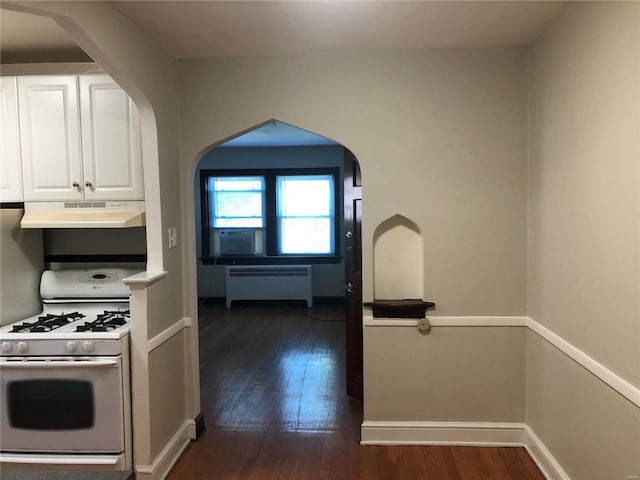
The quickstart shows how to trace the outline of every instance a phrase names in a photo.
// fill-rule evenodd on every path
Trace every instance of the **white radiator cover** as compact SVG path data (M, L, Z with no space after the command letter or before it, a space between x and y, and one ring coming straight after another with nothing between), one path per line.
M226 307L230 309L232 300L305 300L309 309L313 306L312 285L312 265L281 266L259 265L257 266L226 266Z

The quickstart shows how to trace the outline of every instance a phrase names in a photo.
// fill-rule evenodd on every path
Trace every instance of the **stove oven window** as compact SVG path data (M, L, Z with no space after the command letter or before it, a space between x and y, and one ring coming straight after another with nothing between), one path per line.
M37 430L75 430L92 428L94 424L94 397L92 384L86 381L65 379L36 379L32 380L12 381L7 385L9 420L13 428Z

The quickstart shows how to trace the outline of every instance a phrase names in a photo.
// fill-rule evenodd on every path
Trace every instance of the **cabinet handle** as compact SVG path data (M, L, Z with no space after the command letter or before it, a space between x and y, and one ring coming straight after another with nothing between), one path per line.
M75 180L72 184L72 186L77 188L81 185L76 181Z
M85 181L85 185L86 187L90 187L92 186L92 182L90 181Z

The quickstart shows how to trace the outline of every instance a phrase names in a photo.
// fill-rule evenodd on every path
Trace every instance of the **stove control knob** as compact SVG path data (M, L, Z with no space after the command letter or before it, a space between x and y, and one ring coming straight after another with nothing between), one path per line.
M78 346L77 342L73 341L69 341L66 345L66 348L69 353L74 353L78 350Z
M85 353L89 353L93 352L94 348L94 343L90 341L86 341L82 343L82 348Z
M18 352L21 353L25 353L29 350L29 346L26 342L20 341L22 342L18 342L17 347Z
M13 347L11 343L7 342L2 342L1 347L2 354L3 353L9 353L12 351Z

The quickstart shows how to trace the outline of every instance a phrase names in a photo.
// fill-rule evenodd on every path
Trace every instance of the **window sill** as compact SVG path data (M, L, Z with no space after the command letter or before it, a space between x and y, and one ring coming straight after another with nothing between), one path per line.
M231 256L219 257L201 257L202 265L287 265L310 264L339 264L342 260L342 256L306 256L303 255L299 256L239 256L235 257Z

